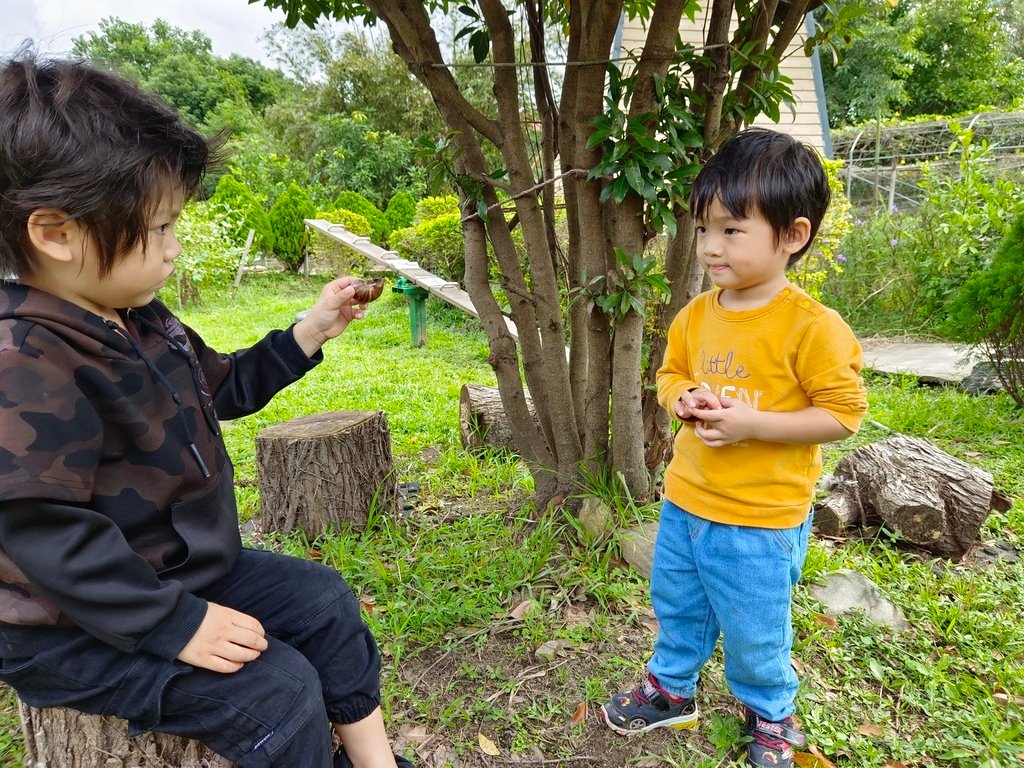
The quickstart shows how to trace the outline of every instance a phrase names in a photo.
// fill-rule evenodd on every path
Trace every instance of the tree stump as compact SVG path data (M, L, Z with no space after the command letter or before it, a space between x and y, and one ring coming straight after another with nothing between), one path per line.
M334 526L346 524L361 528L365 526L371 508L387 511L393 510L396 498L397 484L393 470L390 437L385 414L380 411L336 411L301 417L265 428L256 437L256 451L261 507L259 523L263 531L289 532L299 528L312 540Z
M127 738L127 722L116 718L88 715L64 708L38 709L19 702L19 708L25 739L25 768L233 768L235 764L210 750L201 743L165 734L147 733L131 739Z
M466 383L461 389L460 398L460 434L463 447L471 451L479 451L487 448L518 454L518 450L497 388ZM541 430L529 392L525 393L527 407L533 419L537 430Z
M959 560L978 539L979 530L991 510L1007 511L1011 500L994 488L991 474L949 455L927 441L900 435L860 448L842 459L834 472L831 495L815 506L815 526L825 535L839 535L846 527L880 525L907 542L947 558Z

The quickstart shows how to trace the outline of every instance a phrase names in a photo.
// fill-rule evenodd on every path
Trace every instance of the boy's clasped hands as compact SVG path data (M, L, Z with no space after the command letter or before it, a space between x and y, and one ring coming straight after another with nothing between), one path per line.
M721 447L737 443L752 437L755 433L759 412L742 400L725 396L718 397L708 389L703 387L683 392L674 405L674 413L681 421L693 424L696 436L708 447Z

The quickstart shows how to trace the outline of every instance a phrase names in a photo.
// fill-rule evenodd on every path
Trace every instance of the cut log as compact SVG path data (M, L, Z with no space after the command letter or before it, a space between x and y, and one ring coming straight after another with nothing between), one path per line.
M900 435L860 448L842 459L834 471L834 489L826 499L815 507L815 522L820 532L836 536L849 525L881 526L909 543L950 559L959 560L978 539L980 528L992 509L1006 511L1011 500L994 488L991 474L956 458L924 440Z
M460 395L460 430L462 446L468 450L477 451L487 448L507 451L511 453L519 453L497 388L472 384L467 384L462 387ZM532 399L526 392L526 404L539 434L540 429Z
M262 530L286 533L299 528L311 540L338 526L365 527L371 509L393 512L398 487L393 470L390 437L385 414L379 411L337 411L301 417L265 428L256 437L256 447L260 508L259 524Z
M235 764L211 751L201 743L170 735L149 733L129 739L127 735L127 722L116 718L88 715L64 708L38 709L19 702L19 708L25 739L25 768L232 768Z

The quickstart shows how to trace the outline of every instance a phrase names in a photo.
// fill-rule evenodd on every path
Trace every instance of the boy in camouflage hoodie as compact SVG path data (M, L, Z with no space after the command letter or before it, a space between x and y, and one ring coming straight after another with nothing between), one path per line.
M130 734L154 730L197 739L241 766L396 768L409 765L390 751L379 704L379 655L350 588L332 569L283 555L241 548L230 464L217 421L253 413L322 360L321 345L364 314L347 277L328 284L303 321L232 354L217 354L155 298L181 250L173 231L183 203L197 190L214 149L171 110L125 80L76 61L38 61L28 56L4 62L0 71L0 423L0 676L31 706L65 706L128 720ZM329 722L343 744L335 754Z

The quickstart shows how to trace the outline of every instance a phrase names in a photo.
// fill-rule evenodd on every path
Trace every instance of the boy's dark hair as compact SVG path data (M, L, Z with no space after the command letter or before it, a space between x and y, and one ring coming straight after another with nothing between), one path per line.
M830 201L831 194L826 173L820 156L814 149L785 134L762 128L748 128L727 141L704 166L696 178L690 197L690 209L695 219L703 220L716 198L735 218L749 218L752 206L765 218L772 228L777 239L790 228L797 218L806 217L811 223L810 236L806 245L789 259L787 267L793 266L806 252L818 231Z
M126 253L147 242L151 216L169 189L181 189L187 198L195 194L212 159L217 142L210 143L184 122L173 110L122 77L75 60L38 60L30 53L20 53L0 65L0 275L29 276L33 271L27 224L31 213L42 208L60 211L84 226L99 251L99 274L104 277Z

